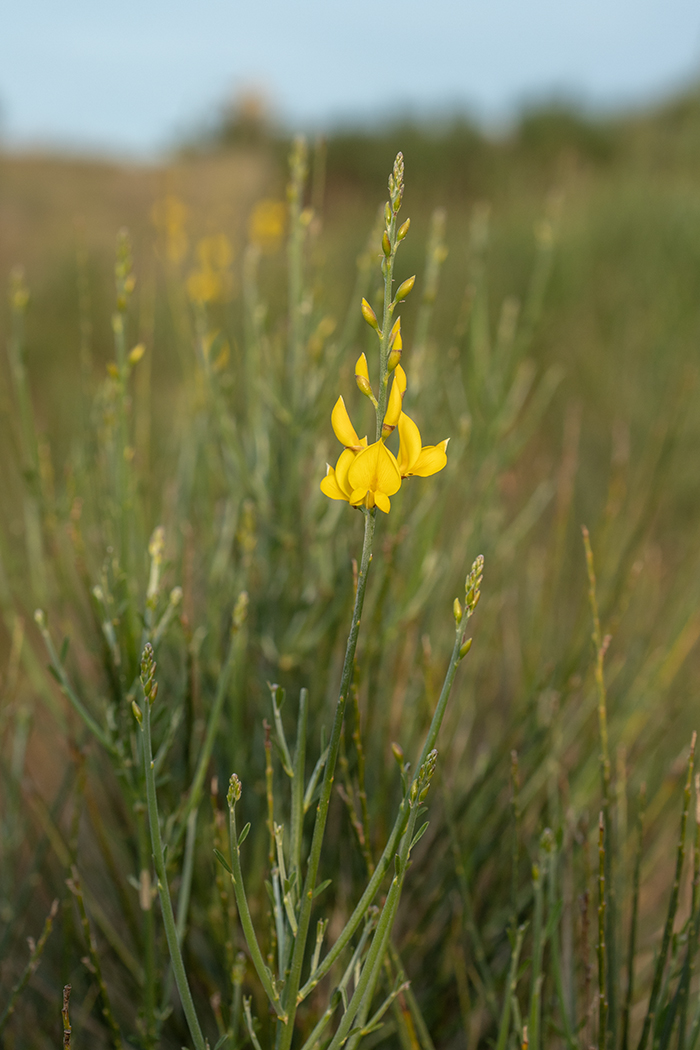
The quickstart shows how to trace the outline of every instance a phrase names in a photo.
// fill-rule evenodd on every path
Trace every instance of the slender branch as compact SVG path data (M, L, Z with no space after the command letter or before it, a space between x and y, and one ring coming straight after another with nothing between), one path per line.
M149 821L155 868L158 880L158 890L166 936L174 976L189 1029L197 1050L206 1050L206 1044L194 1004L184 965L178 932L169 891L159 820L152 748L150 718L150 709L157 693L157 684L154 679L155 667L152 648L150 643L145 646L141 669L141 681L143 686L145 701L143 714L134 702L134 713L142 729L144 741L144 761Z
M285 1024L287 1020L287 1015L283 1007L271 973L265 962L258 942L248 904L240 862L240 839L237 828L235 810L236 802L240 799L241 787L238 777L232 774L227 798L230 817L230 847L231 875L242 928L254 967L277 1016Z
M673 928L678 902L681 875L685 854L686 827L691 797L691 789L695 749L697 736L694 731L692 738L684 796L677 853L675 874L661 946L657 959L649 1002L642 1032L637 1050L644 1050L650 1033L654 1026L664 970L673 932Z
M363 508L365 523L362 555L354 607L341 678L340 689L328 750L314 828L305 881L302 893L297 933L284 995L284 1007L289 1016L288 1027L278 1034L279 1038L278 1050L290 1050L294 1018L296 1013L301 973L309 927L323 839L330 802L347 698L349 693L371 558L377 509L368 510Z
M58 911L58 901L54 900L45 922L40 939L34 944L30 938L31 953L28 961L19 979L12 989L8 1003L0 1016L0 1034L2 1032L13 1013L17 1002L22 992L39 965L42 954L53 926L53 921Z

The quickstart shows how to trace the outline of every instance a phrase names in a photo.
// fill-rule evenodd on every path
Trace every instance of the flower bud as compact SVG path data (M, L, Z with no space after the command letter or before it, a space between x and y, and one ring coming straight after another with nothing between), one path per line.
M145 351L145 346L142 342L133 347L129 354L129 362L133 365L139 362L144 355Z
M453 605L453 613L456 625L460 624L462 619L463 613L462 607L460 602L458 598L455 598Z
M143 717L142 711L136 701L132 699L132 711L139 725L142 725Z
M227 794L227 802L230 809L241 798L242 788L239 777L235 773L230 776L228 793Z
M399 240L403 240L407 234L409 230L411 221L408 217L400 227L398 231L397 238Z
M404 765L403 764L404 758L404 754L403 750L399 744L394 741L391 745L392 752L395 759L400 766Z
M358 388L366 397L372 397L373 395L369 378L368 367L366 357L363 352L356 362L355 371L355 377Z
M413 288L415 283L416 277L413 275L401 284L398 289L396 295L396 302L400 301L406 298Z
M375 314L371 307L365 298L363 298L361 304L361 311L365 320L373 329L378 330L378 322Z
M388 371L390 372L394 370L397 366L401 359L401 350L393 349L390 354L387 363Z
M391 221L392 215L391 206L388 201L385 205L385 221L388 228Z
M389 257L391 254L391 245L389 237L385 229L382 238L382 249L386 257Z
M463 659L467 654L471 648L473 639L469 638L464 642L459 651L459 660Z

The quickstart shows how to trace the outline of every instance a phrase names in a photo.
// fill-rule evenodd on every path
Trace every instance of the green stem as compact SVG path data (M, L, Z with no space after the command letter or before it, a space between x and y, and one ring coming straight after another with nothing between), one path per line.
M606 966L607 962L605 932L606 890L605 825L604 816L601 811L599 822L599 873L598 877L599 893L598 918L598 976L599 998L599 1019L598 1050L605 1050L606 1044L608 1009L607 986L607 973Z
M379 395L376 413L376 442L382 438L382 428L388 402L388 384L389 378L388 361L390 352L389 341L391 326L395 304L392 299L394 263L398 246L397 233L397 217L401 202L403 171L403 157L399 153L394 168L396 174L399 158L401 163L401 178L400 185L395 182L395 189L390 192L391 201L387 206L390 212L389 220L386 224L386 232L389 240L390 254L384 258L382 265L384 277L384 291L382 324L380 332L380 366Z
M327 1050L340 1050L350 1031L354 1020L358 1013L364 1016L368 1013L377 980L383 963L393 924L397 911L411 847L419 805L410 805L410 814L402 842L397 864L397 870L392 881L361 975L347 1009Z
M693 733L686 780L674 879L665 926L663 932L661 948L657 959L650 997L641 1037L638 1046L638 1050L645 1050L647 1041L656 1019L656 1014L668 951L670 947L678 901L681 875L685 854L686 825L690 805L692 776L693 771L696 735Z
M535 906L533 936L532 965L532 977L529 1014L529 1044L532 1050L539 1050L540 1023L542 974L542 963L544 946L543 931L544 909L543 884L543 857L541 852L539 864L534 866L533 875L533 889Z
M150 862L149 836L142 801L134 807L136 818L139 854L139 869L141 892L141 906L143 914L143 928L145 983L144 1005L145 1019L145 1044L148 1050L155 1045L156 1037L155 1005L156 999L155 925L150 880L151 867Z
M637 817L637 828L638 842L633 877L633 889L627 959L627 988L622 1023L621 1050L628 1050L629 1040L629 1023L634 991L634 967L636 952L640 882L643 841L643 824L646 799L645 785L642 785L639 795L639 803Z
M518 977L518 967L526 926L522 925L518 928L515 943L512 950L510 968L505 992L496 1050L506 1050L510 1025L510 1014L511 1002L514 1000Z
M114 759L121 759L120 753L107 734L92 717L74 691L69 682L54 646L46 624L45 614L40 610L35 613L35 620L43 638L50 660L50 670L56 679L63 694L90 731Z
M229 794L230 834L230 855L234 890L241 924L252 961L262 985L279 1019L285 1024L287 1016L282 1005L270 971L265 962L258 942L248 904L240 862L240 852L239 839L235 814L235 797L231 799L231 788Z
M298 995L303 961L310 922L321 851L330 802L347 698L349 693L371 558L376 519L376 509L368 510L363 508L365 523L362 555L354 607L341 678L340 689L330 740L316 816L306 875L302 894L298 926L284 998L284 1005L289 1017L287 1026L278 1029L278 1050L289 1050L293 1033L294 1019L299 1000Z
M155 867L158 880L158 889L167 941L175 980L190 1032L197 1050L206 1050L206 1044L195 1008L185 969L168 885L159 820L152 750L150 718L150 699L146 695L141 726L144 734L144 761L150 831Z
M47 940L51 932L58 907L58 902L54 901L45 922L41 936L34 946L29 959L19 979L12 989L10 999L0 1017L0 1034L2 1032L13 1013L17 1002L22 992L39 965Z
M302 687L300 695L296 744L293 769L291 818L290 859L290 875L297 871L297 886L301 878L301 853L303 822L304 783L306 732L308 700L308 691Z
M409 816L409 808L405 798L401 804L394 826L373 874L365 890L341 933L333 946L299 992L299 1001L303 1000L327 973L347 945L362 921L367 909L378 892L395 854ZM414 781L429 752L434 748L446 708L452 686L461 658L460 652L463 641L462 630L457 628L452 654L440 695L420 757L415 767Z
M241 647L238 642L242 636L238 631L234 631L225 665L220 674L215 697L210 713L205 737L195 773L178 825L168 849L174 854L187 828L191 814L196 811L201 800L203 787L218 729L224 702L236 661L236 657L240 655Z

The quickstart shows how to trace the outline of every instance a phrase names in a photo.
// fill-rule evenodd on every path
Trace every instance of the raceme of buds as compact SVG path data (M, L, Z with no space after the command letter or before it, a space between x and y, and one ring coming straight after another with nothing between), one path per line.
M227 794L227 801L229 808L232 808L236 802L240 800L242 792L242 786L239 778L235 773L230 776L228 793Z
M483 579L484 558L480 554L475 560L467 577L465 583L465 602L468 618L473 614L480 597L480 586Z
M378 330L378 322L375 314L370 305L364 297L361 303L361 311L365 320L373 329Z
M155 675L156 665L153 648L149 641L144 648L141 663L141 682L144 694L150 705L152 705L156 698L158 690L158 684L155 680Z

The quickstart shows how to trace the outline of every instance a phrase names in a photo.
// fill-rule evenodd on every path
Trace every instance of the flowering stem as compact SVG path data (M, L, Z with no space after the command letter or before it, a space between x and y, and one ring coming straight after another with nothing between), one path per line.
M363 546L354 607L342 673L339 693L320 793L306 875L301 898L297 932L284 997L284 1008L288 1015L287 1025L278 1025L277 1050L289 1050L292 1040L302 967L309 927L323 839L333 786L335 765L337 760L346 703L350 689L368 574L371 558L376 519L376 509L369 510L363 507L365 521Z
M335 943L301 989L298 999L303 1000L328 972L349 942L365 916L368 908L376 895L393 860L410 814L408 798L404 797L399 809L394 826L382 854L362 896ZM428 755L434 748L458 667L462 658L464 639L463 625L457 625L452 653L440 695L420 757L415 766L415 781Z
M144 761L149 821L155 868L158 881L158 890L173 973L192 1038L197 1050L205 1050L205 1042L192 997L185 969L168 885L159 820L152 749L150 721L150 701L146 695L141 726L144 734Z
M379 395L376 413L376 442L382 438L382 428L387 409L389 373L388 363L390 351L389 341L391 330L391 323L395 306L392 295L394 263L399 241L397 235L397 217L403 191L403 156L398 154L395 164L390 189L391 202L386 206L390 213L386 226L386 232L389 244L389 254L385 256L382 265L384 277L384 292L382 326L380 336L380 366Z

